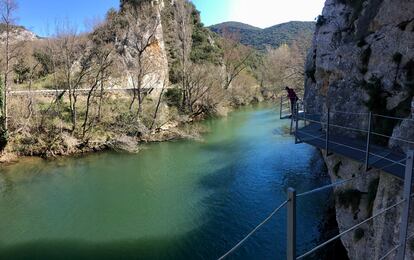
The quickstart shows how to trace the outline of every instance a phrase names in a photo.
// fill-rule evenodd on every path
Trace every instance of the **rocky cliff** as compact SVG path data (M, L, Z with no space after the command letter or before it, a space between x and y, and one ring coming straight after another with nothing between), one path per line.
M24 42L30 42L39 39L39 37L35 34L24 27L22 26L11 25L10 35L10 39L11 43ZM7 35L6 30L6 25L1 23L0 24L0 43L4 43L6 40Z
M414 141L414 131L411 110L411 103L414 92L414 0L327 0L322 14L318 19L312 47L307 60L306 68L305 99L309 113L321 113L325 118L328 105L334 111L343 111L359 113L371 112L388 116L396 116L408 119L401 121L375 117L373 121L375 131L384 134ZM343 230L367 218L402 199L402 182L381 171L375 170L365 173L363 165L340 156L333 155L325 158L332 180L344 179L363 174L367 176L335 190L338 227ZM348 252L350 259L377 259L397 245L401 215L401 207L383 215L368 223L347 236L343 237L342 241ZM345 123L350 127L367 129L368 119L366 115L334 113L332 117L333 123ZM373 142L404 152L413 147L391 138L375 138ZM406 259L414 259L414 241L408 241ZM363 138L361 134L347 131L346 135Z

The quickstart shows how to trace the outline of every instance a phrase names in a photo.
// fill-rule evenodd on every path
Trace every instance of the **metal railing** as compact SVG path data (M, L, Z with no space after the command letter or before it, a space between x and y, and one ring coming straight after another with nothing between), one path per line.
M370 161L373 157L378 158L392 162L397 162L392 159L370 151L373 143L372 138L373 136L395 140L410 145L414 145L414 141L374 131L374 119L382 118L401 121L414 121L413 119L387 116L375 114L371 112L365 113L356 113L344 111L332 111L328 106L326 114L308 114L305 108L300 112L294 114L291 119L291 125L295 124L295 130L293 131L295 135L295 143L299 143L297 135L300 134L306 135L312 139L318 139L325 142L325 146L324 148L327 156L331 155L330 145L332 144L348 148L356 151L365 153L365 158L364 162L366 171L370 170ZM361 133L366 135L365 143L365 148L363 149L343 143L334 141L331 137L331 131L334 129L339 129ZM367 117L363 120L367 122L367 128L365 129L358 128L351 126L336 124L331 122L335 114L341 114ZM315 136L299 129L300 121L303 121L305 126L309 123L320 124L323 129L324 127L324 136ZM405 154L401 154L396 151L392 152L401 156L406 156ZM321 120L324 115L325 117L325 121ZM379 124L382 122L377 120ZM404 166L402 163L398 165Z
M376 154L371 151L372 140L372 136L377 136L392 139L414 145L414 141L375 132L373 126L373 118L377 117L395 120L405 120L414 121L413 119L387 116L370 113L358 113L343 111L332 111L328 107L326 115L326 121L321 120L322 114L308 114L302 101L298 101L293 109L289 100L282 97L280 101L280 119L291 117L290 132L293 133L293 125L295 125L295 143L299 143L298 132L308 136L312 139L318 139L325 142L326 155L330 156L330 144L342 146L357 151L365 153L365 170L368 171L370 166L370 157L372 156L389 161L390 163L377 170L384 170L395 165L405 166L403 199L377 212L370 217L348 228L337 235L307 251L298 256L296 248L296 226L297 212L296 203L297 199L312 195L323 191L337 187L367 176L363 175L344 180L298 194L294 188L289 188L287 194L287 199L278 207L263 221L230 250L219 259L223 259L227 257L239 248L259 229L265 224L281 209L287 205L287 250L286 254L288 260L302 259L329 245L329 244L380 216L402 205L403 207L398 244L392 248L377 260L386 259L394 253L396 253L396 260L403 260L405 255L407 241L414 237L414 234L408 235L409 212L411 199L414 195L412 192L412 179L414 156L414 151L410 150L402 159L397 161L382 155ZM367 134L366 145L364 149L341 143L335 141L330 138L330 132L331 128L335 128ZM341 114L357 116L367 116L368 125L366 130L350 126L345 126L331 123L332 115ZM325 134L316 136L299 129L299 121L304 121L304 127L309 123L319 124L325 128ZM302 141L307 141L302 138Z
M294 121L293 119L295 115L295 114L299 113L303 113L305 107L304 104L303 100L299 98L297 102L293 104L291 102L289 98L284 98L286 97L282 96L280 98L280 112L279 110L280 115L280 119L282 119L291 118L292 120L291 121L289 133L293 134Z
M411 190L414 156L414 151L410 150L405 158L398 163L405 161L405 169L404 188L403 199L377 212L370 217L350 227L324 242L318 245L306 252L299 255L296 248L297 242L296 230L297 226L297 199L309 196L333 188L338 187L361 178L367 177L367 175L361 175L334 183L298 194L294 188L289 188L287 192L287 199L238 243L218 259L221 260L226 258L233 253L239 248L256 232L264 225L281 209L287 205L287 221L286 250L287 260L297 260L302 259L329 245L331 243L363 225L399 206L403 206L403 211L400 225L399 244L388 251L382 256L377 259L382 260L390 256L396 251L396 260L403 260L405 255L407 241L414 237L414 233L408 236L409 211L411 199L414 195ZM384 168L391 166L387 165ZM396 164L397 162L391 163Z
M389 250L385 255L381 256L378 260L385 259L395 252L397 253L395 259L399 260L403 260L405 255L407 241L414 236L414 234L409 236L407 235L409 219L409 212L411 199L414 195L411 191L412 185L412 179L414 155L414 151L410 150L408 153L407 158L404 159L405 163L405 171L404 186L403 199L379 211L368 218L348 228L337 235L306 252L298 256L296 251L288 252L288 260L302 259L325 247L331 243L363 225L401 205L403 206L402 219L401 218L399 240L398 245ZM297 197L287 203L288 209L291 207L296 208L296 198L316 193L323 189L319 188L312 191L296 195L295 190L290 190L291 196ZM295 227L291 227L292 225L296 225L296 217L288 218L288 234L291 233L295 234ZM291 250L295 248L296 238L292 238L287 242L295 245L288 245L286 249ZM362 176L360 176L338 183L341 185ZM333 185L329 185L326 187L330 187Z

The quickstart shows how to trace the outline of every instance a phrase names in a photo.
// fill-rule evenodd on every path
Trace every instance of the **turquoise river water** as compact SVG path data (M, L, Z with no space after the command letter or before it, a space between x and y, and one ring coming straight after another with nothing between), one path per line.
M328 180L319 153L313 148L304 144L294 145L294 139L285 133L289 121L278 120L278 108L268 105L238 110L226 118L209 120L202 123L209 131L202 141L185 140L147 145L139 154L102 153L47 161L39 159L26 159L16 164L0 167L0 259L217 259L240 240L286 198L286 189L291 186L304 191L326 184ZM286 220L285 208L228 259L285 259ZM319 243L320 229L330 192L298 200L298 252L302 252Z

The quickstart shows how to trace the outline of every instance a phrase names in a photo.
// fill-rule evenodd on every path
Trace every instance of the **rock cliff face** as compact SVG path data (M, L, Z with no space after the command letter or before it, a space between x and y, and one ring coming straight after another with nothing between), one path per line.
M19 26L13 26L12 24L10 34L10 41L11 43L24 42L29 42L34 41L39 39L39 37L32 32L23 27ZM6 30L6 25L4 24L0 24L0 43L4 43L6 40L6 35L7 37Z
M164 38L164 29L161 22L161 15L162 11L165 6L164 1L142 1L128 1L129 5L127 5L127 1L121 1L121 10L124 15L124 21L129 24L123 32L119 36L119 40L116 44L126 58L125 62L130 65L138 62L139 51L144 49L139 66L143 71L142 73L143 81L141 88L153 88L157 91L152 92L156 97L168 80L168 61ZM136 75L132 74L128 71L128 76L127 83L128 87L133 88ZM143 6L139 8L134 5ZM147 43L149 47L144 47ZM134 66L132 70L137 69Z
M372 112L378 114L407 118L400 121L374 117L373 121L375 132L414 141L413 121L407 120L412 118L411 107L414 91L414 0L327 0L322 14L318 19L313 45L308 57L306 67L305 100L309 113L321 113L325 118L328 105L334 111L342 111L358 113ZM332 181L363 175L367 175L335 190L337 219L341 231L367 218L402 199L402 182L395 178L381 171L375 170L365 173L363 165L343 157L335 155L325 158ZM399 232L399 223L401 219L401 207L400 207L375 219L349 235L342 238L350 259L377 259L397 245ZM357 128L367 129L368 119L367 115L334 113L330 122ZM414 147L396 140L387 138L374 138L374 142L404 152ZM414 241L408 241L406 259L414 259ZM348 136L365 138L363 134L347 131ZM410 212L413 220L414 212ZM408 233L413 234L411 228Z

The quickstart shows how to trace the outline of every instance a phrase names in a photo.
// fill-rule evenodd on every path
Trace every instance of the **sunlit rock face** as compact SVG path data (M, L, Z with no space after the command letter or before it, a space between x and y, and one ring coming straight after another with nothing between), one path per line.
M39 38L37 35L23 27L15 26L11 26L10 34L9 35L9 39L10 43L27 42L38 40ZM7 34L6 29L6 25L2 24L0 24L0 43L2 44L6 42Z
M306 65L305 98L309 113L326 113L328 105L333 110L362 113L372 111L373 113L412 119L411 107L414 91L414 0L327 0L322 14L318 19L312 47L309 53ZM388 207L402 198L402 182L383 172L372 170L367 178L358 180L341 188L336 191L337 209L337 218L341 231ZM398 228L401 217L401 207L365 225L358 231L342 238L351 259L377 259L397 245L399 232ZM325 158L333 180L366 174L363 166L346 158L335 156ZM377 130L390 135L414 141L413 122L408 120L396 121L386 121L376 118L373 123L377 126ZM363 115L350 115L333 113L331 122L363 129L367 129L368 117ZM414 148L413 146L394 139L384 139L381 143L401 152ZM344 193L356 197L354 208L338 201ZM413 250L409 240L406 259L414 259ZM342 131L343 133L355 138L360 134Z
M151 3L150 7L144 9L145 14L141 14L143 18L131 17L129 21L130 27L129 31L125 31L121 37L120 42L123 46L119 46L126 57L126 65L136 63L137 57L136 50L134 47L136 43L136 39L130 36L141 29L134 28L134 26L142 27L141 23L148 23L150 22L156 25L154 33L152 26L147 26L149 31L139 31L146 37L151 34L155 35L151 39L148 46L145 51L142 58L144 62L142 66L144 70L143 83L141 87L147 89L147 88L157 90L151 92L155 96L164 86L168 80L168 61L164 38L164 29L161 20L161 13L164 6L164 1L154 1L147 0L125 1L121 1L121 8L130 8L135 4L146 4L147 1ZM130 73L123 84L127 84L128 88L133 88L134 75ZM148 16L153 20L149 20ZM157 19L157 23L153 21ZM127 5L128 2L131 6Z

